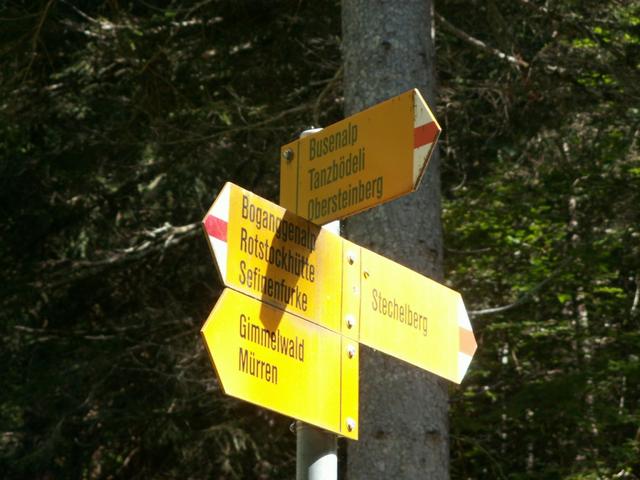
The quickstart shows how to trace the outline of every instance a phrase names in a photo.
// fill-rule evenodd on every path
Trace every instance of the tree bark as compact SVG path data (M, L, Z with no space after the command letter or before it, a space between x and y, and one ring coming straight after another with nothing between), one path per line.
M448 387L445 381L398 360L362 347L361 352L360 395L360 441L348 443L344 472L349 480L381 478L408 479L426 478L436 480L449 478ZM430 0L389 1L342 0L342 13L345 97L345 114L350 115L414 87L418 88L433 109L435 102L434 57L432 7ZM421 185L417 192L349 219L343 224L346 236L357 243L439 281L442 280L442 239L439 166L437 151L433 156Z

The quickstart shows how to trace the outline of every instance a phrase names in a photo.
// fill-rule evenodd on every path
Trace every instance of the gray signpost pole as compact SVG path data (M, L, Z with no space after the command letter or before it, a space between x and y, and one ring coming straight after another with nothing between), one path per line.
M337 436L333 434L300 421L296 421L297 450L296 461L296 480L337 480Z
M337 480L337 436L331 433L300 421L296 421L296 480ZM340 235L340 221L335 221L323 226L334 233ZM302 131L299 138L321 131L321 127Z

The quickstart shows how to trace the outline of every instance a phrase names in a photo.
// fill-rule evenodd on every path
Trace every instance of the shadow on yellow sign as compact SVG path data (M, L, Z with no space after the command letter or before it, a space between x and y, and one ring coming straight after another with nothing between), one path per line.
M295 418L353 439L358 438L358 343L348 341L336 333L230 289L225 290L200 331L225 393L252 403Z

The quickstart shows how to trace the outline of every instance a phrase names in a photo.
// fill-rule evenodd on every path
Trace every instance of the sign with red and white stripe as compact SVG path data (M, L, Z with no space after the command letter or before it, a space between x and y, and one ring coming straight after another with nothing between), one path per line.
M323 224L346 217L412 192L417 188L436 144L441 128L418 90L413 89L345 119L308 136L281 147L280 204L287 209L318 224Z
M235 290L335 331L340 332L339 318L342 299L342 267L336 256L341 257L342 239L329 231L287 211L283 208L233 184L227 183L207 213L202 223L220 274L225 285Z
M476 343L463 301L459 293L399 264L344 239L325 228L320 227L291 212L231 183L227 183L203 220L203 226L224 285L276 308L338 334L345 340L364 344L460 384L476 348Z

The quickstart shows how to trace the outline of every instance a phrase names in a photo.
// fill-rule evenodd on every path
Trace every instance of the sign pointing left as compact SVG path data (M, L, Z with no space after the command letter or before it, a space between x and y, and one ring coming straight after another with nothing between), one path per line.
M227 183L203 220L203 226L224 285L314 322L320 322L329 329L340 333L340 322L342 267L335 257L342 252L341 238L322 228L262 198L231 183Z
M225 393L353 439L358 439L358 344L322 327L267 305L231 289L225 290L200 331Z

